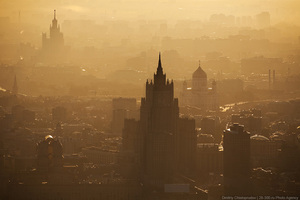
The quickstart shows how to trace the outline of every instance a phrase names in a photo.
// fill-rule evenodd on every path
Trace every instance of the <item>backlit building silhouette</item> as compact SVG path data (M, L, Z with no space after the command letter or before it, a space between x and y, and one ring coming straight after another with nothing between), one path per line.
M224 195L247 195L251 194L250 173L251 173L250 154L250 135L248 132L244 131L244 127L238 124L234 124L224 131L223 140L223 146L224 150L223 154L224 178Z
M54 61L50 59L56 59L61 57L62 56L61 54L64 49L64 39L63 34L60 30L60 26L56 17L56 10L54 10L54 17L50 26L50 34L49 38L47 38L47 34L45 33L42 34L42 59L49 61Z
M61 169L63 165L63 149L61 144L58 140L54 139L51 135L47 135L44 140L38 143L37 146L37 158L38 170L41 171L51 171Z
M185 174L193 172L195 164L196 143L195 120L179 118L179 114L178 99L174 98L174 86L173 81L168 80L163 72L160 55L157 70L154 76L154 81L146 81L146 97L141 99L140 117L140 121L130 120L125 120L123 135L123 151L127 152L131 151L133 155L137 155L137 164L139 167L140 177L145 186L161 189L167 184L173 184L175 175L179 173Z

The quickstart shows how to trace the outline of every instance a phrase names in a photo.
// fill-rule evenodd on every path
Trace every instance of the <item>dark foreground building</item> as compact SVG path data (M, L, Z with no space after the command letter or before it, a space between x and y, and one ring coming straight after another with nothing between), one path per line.
M137 175L145 186L162 192L167 184L176 184L180 182L176 177L179 175L192 177L194 174L196 146L195 120L179 118L179 114L178 99L174 98L174 88L173 81L168 80L163 72L161 61L161 57L159 56L158 66L153 80L146 82L146 97L141 99L140 121L126 120L123 133L123 151L127 156L131 153L132 157L136 162L134 165L138 166Z
M251 194L251 186L250 179L251 175L250 152L250 135L248 132L244 131L244 127L238 124L234 124L224 131L223 140L223 146L224 150L223 154L224 162L223 160L224 172L224 194L232 196L239 195L243 196Z

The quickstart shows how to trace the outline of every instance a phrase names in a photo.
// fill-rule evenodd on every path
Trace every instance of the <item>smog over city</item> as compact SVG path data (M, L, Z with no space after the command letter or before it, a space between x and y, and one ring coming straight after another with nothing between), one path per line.
M148 200L179 200L260 199L300 199L300 0L93 0L0 0L0 199L16 200L21 199L58 199Z

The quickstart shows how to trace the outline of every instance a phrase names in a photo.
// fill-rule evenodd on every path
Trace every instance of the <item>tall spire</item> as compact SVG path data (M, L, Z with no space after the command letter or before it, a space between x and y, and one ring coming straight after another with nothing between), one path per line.
M52 21L52 25L50 25L50 29L52 26L52 28L57 29L58 28L56 16L56 10L54 10L54 17ZM50 34L51 34L51 33L50 32Z
M200 68L202 71L201 65L201 61L199 59L198 63L199 61L198 70Z
M163 71L161 61L161 54L159 51L159 58L157 70L157 74L163 74Z
M159 53L159 58L157 70L156 74L154 74L154 84L161 85L165 85L166 83L166 75L163 74L163 70L161 62L161 53Z

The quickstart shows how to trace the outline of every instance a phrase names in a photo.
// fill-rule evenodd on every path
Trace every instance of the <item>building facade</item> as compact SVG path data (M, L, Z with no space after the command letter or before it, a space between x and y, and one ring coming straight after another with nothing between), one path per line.
M161 61L161 57L159 56L158 66L153 80L146 82L146 97L141 99L140 117L140 121L126 120L123 133L123 152L131 152L137 156L136 161L139 167L140 178L146 186L162 189L165 184L173 184L176 173L192 173L195 159L196 145L195 121L187 118L183 119L179 117L178 99L174 98L174 86L173 81L168 80L163 72Z
M224 170L223 168L224 178L224 195L247 195L251 194L250 173L251 173L250 150L250 135L248 132L244 131L244 127L238 124L234 124L224 131L223 138L223 164Z
M63 166L63 150L62 145L58 140L54 139L51 135L47 135L44 140L39 142L37 145L37 166L39 171L44 172L60 170Z
M113 109L112 118L112 123L111 125L112 133L117 135L121 135L124 127L124 120L127 119L138 119L138 111L137 107L136 100L135 98L114 98L112 101L112 111Z
M219 106L218 99L216 82L214 80L212 83L212 88L208 88L207 83L207 75L205 71L201 68L200 63L199 66L195 72L193 73L192 80L192 88L188 88L187 83L188 82L184 81L182 90L181 94L180 98L181 96L182 105L188 105L197 107L202 109L203 110L217 110Z
M52 62L58 59L59 60L60 60L64 57L61 56L66 54L62 54L65 48L64 47L64 39L63 34L60 29L60 26L56 17L56 10L54 10L54 17L50 26L50 34L49 38L48 38L46 33L42 33L42 52L41 57L42 55L42 60L50 61Z

